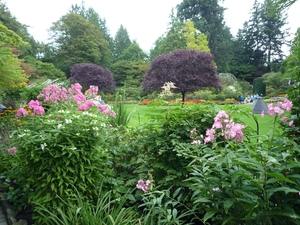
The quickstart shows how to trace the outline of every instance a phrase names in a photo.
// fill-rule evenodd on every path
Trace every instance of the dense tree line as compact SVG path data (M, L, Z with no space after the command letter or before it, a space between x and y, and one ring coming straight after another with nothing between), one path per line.
M289 31L284 29L286 22L285 6L292 4L295 0L265 0L262 4L255 0L249 18L235 36L230 33L230 29L224 21L225 8L221 6L222 0L207 1L203 0L184 0L171 11L169 28L155 42L149 54L140 48L137 41L132 41L125 26L121 24L119 29L113 38L105 21L93 8L86 8L83 1L80 5L72 5L69 11L51 26L49 34L51 42L47 43L38 43L27 31L27 26L20 23L13 17L6 6L0 1L0 21L10 30L14 31L28 44L20 47L21 53L17 56L21 58L32 57L29 61L34 66L40 65L31 59L34 58L42 63L48 63L47 66L52 65L57 69L56 73L61 77L61 72L65 73L65 78L69 77L72 66L79 63L91 63L110 70L118 88L125 86L133 88L133 94L141 90L142 81L151 63L156 57L182 49L209 52L212 56L218 73L230 73L239 79L245 80L250 82L266 73L279 71L282 62L284 58L282 48L285 43Z

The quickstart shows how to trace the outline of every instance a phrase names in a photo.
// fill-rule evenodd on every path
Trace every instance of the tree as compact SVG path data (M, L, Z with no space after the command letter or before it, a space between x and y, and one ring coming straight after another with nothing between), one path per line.
M265 0L264 4L263 4L260 12L260 16L262 21L262 26L261 30L262 34L262 40L263 48L266 53L267 57L267 61L268 71L275 71L275 72L279 70L280 64L283 60L283 54L282 47L286 42L285 40L289 33L287 29L283 30L283 27L287 24L286 21L287 17L285 11L278 11L271 13L275 6L272 0Z
M119 57L119 60L136 61L144 61L144 62L148 61L149 57L148 56L139 46L136 42L133 42L130 46L123 51Z
M69 75L69 71L72 65L76 63L92 63L103 66L109 66L111 59L111 53L107 41L104 39L103 34L95 25L85 19L81 16L77 14L72 13L68 13L60 18L60 20L54 23L50 30L51 40L54 40L50 44L52 48L55 55L53 62L56 66L68 75Z
M72 84L77 83L78 83L85 89L89 89L90 85L94 85L98 86L99 91L107 92L111 91L115 89L115 82L113 77L111 73L108 69L101 67L95 64L87 63L79 63L72 66L69 79Z
M114 55L115 59L118 59L122 52L129 47L132 42L131 41L128 34L127 29L123 27L123 25L122 24L116 33L114 40Z
M21 37L23 41L27 43L27 45L18 46L18 47L21 51L19 57L22 58L29 55L35 58L38 52L39 43L35 41L33 37L29 34L27 30L28 26L20 23L11 13L6 5L0 1L0 22L1 22L10 30L14 32L20 37Z
M27 78L22 69L20 64L20 60L12 52L14 48L22 45L26 45L26 43L14 32L10 30L5 26L1 23L0 24L0 89L3 90L7 89L12 85L26 81L27 81Z
M231 59L231 48L232 50L231 42L232 36L229 28L225 26L223 13L225 9L218 4L220 0L183 0L177 7L178 16L181 21L191 20L194 24L195 28L208 37L209 45L210 50L214 57L219 72L229 72L229 63Z
M87 10L84 5L84 1L83 0L80 6L76 4L71 6L70 14L71 13L73 13L78 14L85 18L85 19L89 21L97 27L104 35L105 40L108 42L111 53L113 53L113 39L110 34L110 32L107 26L106 21L103 17L103 20L98 13L91 7L90 6Z
M211 52L210 51L208 44L207 36L204 34L203 33L197 34L197 31L195 27L194 26L193 22L186 20L185 25L185 27L183 27L183 36L185 37L186 41L186 48L191 50L195 50L207 52Z
M186 93L195 91L202 88L209 87L220 88L220 80L217 74L216 69L214 65L213 57L210 53L197 51L193 50L177 50L172 53L164 55L161 55L153 59L149 69L144 77L143 82L143 89L148 92L161 89L165 82L173 82L177 88L174 89L174 92L178 92L182 94L182 104L184 104L185 98Z
M164 54L168 54L176 50L182 49L186 49L186 41L184 37L183 36L183 30L184 24L180 21L178 17L175 17L173 9L172 8L172 12L170 16L171 21L169 25L170 25L167 32L156 40L155 42L155 46L154 48L150 50L150 58L151 60L157 56Z

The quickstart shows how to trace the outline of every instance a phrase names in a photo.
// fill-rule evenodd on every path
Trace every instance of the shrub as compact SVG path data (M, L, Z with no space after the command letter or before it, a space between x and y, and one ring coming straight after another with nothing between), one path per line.
M38 98L44 101L30 101L29 106L32 110L34 116L27 116L27 111L21 107L17 112L16 116L24 116L22 125L12 136L12 145L17 148L16 156L20 159L18 165L21 170L20 176L24 177L26 182L23 184L35 190L29 196L28 202L33 205L34 211L37 205L41 205L47 208L58 207L62 205L61 199L65 199L74 200L73 195L73 187L75 186L82 196L88 202L93 200L97 195L97 188L102 182L108 186L110 180L108 174L110 174L108 155L105 142L107 138L109 130L107 114L111 113L108 108L102 109L101 105L95 106L93 102L83 95L79 84L75 84L68 90L58 88L55 84L43 89L43 93ZM91 88L87 91L87 95L95 96L99 90L95 87ZM41 220L35 213L36 222L40 224Z

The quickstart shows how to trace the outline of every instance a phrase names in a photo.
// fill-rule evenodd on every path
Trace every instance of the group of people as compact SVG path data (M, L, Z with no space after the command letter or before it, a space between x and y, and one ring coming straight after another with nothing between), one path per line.
M259 96L257 93L254 95L249 95L245 98L243 95L239 96L240 103L243 104L247 104L255 102Z

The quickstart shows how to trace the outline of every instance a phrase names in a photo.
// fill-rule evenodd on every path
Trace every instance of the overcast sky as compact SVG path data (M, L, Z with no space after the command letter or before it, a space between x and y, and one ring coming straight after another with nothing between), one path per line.
M107 25L110 31L111 36L114 37L121 24L126 28L131 40L136 40L142 49L149 52L157 38L166 32L170 19L171 9L176 7L183 0L93 0L84 0L86 8L92 7L99 15L102 19L106 19ZM48 36L47 30L51 27L52 23L58 21L62 15L67 14L72 4L77 4L81 5L82 0L3 0L11 12L20 22L29 26L28 31L37 40L47 42ZM254 0L225 0L223 6L227 9L224 16L227 26L231 28L232 35L236 35L238 29L242 28L244 22L249 19L249 12L252 7ZM300 11L300 0L288 10L289 15L288 20L292 33L296 32L297 27L300 27L299 13Z

